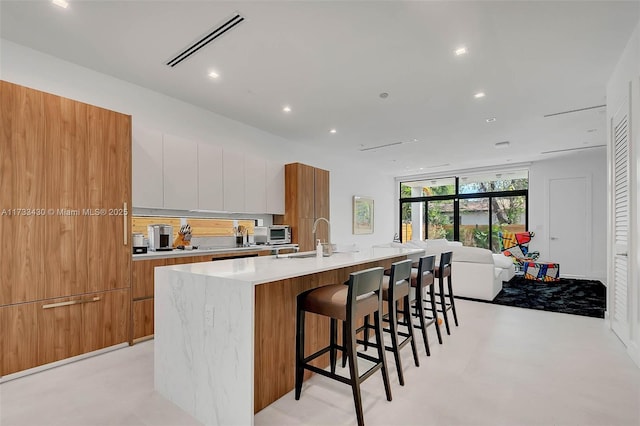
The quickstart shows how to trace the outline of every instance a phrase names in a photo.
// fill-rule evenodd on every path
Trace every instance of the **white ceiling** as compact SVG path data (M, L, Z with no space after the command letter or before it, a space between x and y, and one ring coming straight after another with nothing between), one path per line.
M0 1L1 37L169 95L302 144L311 145L364 162L395 176L542 159L555 155L542 152L606 144L606 129L604 107L546 118L548 114L606 104L604 87L639 18L639 2L593 1L474 1L470 2L368 1L70 1L69 9L61 9L46 1ZM241 13L247 20L173 69L163 63L236 12ZM453 52L459 45L466 45L470 53L457 58ZM395 143L402 144L364 152L359 149ZM510 141L510 148L494 149L495 142ZM216 81L206 75L213 68L221 75ZM487 97L477 100L472 94L484 91ZM282 113L283 105L291 105L292 113ZM388 92L388 99L379 98L380 92ZM484 121L492 116L497 119L493 124Z

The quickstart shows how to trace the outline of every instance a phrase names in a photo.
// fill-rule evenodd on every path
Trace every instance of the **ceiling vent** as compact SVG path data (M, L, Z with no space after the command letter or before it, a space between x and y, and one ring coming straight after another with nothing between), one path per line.
M404 142L393 142L395 143L391 143L383 145L371 147L360 149L360 151L366 151L375 150L388 147L398 145L400 145Z
M246 19L237 13L221 25L213 29L207 34L191 45L182 50L178 55L166 62L167 66L174 67L200 50L214 40L227 32Z
M540 153L542 154L547 154L565 152L583 150L598 148L604 147L607 145L592 145L594 146L580 147L572 148L556 150L546 151Z
M605 107L607 106L603 104L604 105L599 105L582 108L571 110L565 111L549 114L542 116L546 118L555 116L560 115L578 112Z

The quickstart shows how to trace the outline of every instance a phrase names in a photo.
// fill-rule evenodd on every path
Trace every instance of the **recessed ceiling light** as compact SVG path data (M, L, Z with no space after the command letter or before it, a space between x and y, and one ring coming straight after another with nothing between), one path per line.
M481 98L485 97L485 93L483 92L479 92L475 94L474 93L474 98L478 99Z
M335 129L331 129L329 132L333 134L337 133L337 130Z
M496 121L496 119L497 118L494 117L486 119L487 124L488 123L491 123Z
M66 9L69 5L67 1L63 0L52 0L52 3L58 6Z
M458 56L466 54L468 52L466 47L462 46L455 50L455 55Z
M415 138L414 137L413 142L417 142L418 140L419 139Z
M216 79L220 76L219 75L218 73L214 71L210 71L208 74L208 76L214 79Z
M287 113L291 112L291 108L288 106L284 106L283 108L283 112Z
M494 147L498 149L503 148L507 148L510 146L510 142L508 141L502 141L504 142L499 142L495 143Z
M386 92L383 92L379 94L379 97L383 99L385 99L390 95Z

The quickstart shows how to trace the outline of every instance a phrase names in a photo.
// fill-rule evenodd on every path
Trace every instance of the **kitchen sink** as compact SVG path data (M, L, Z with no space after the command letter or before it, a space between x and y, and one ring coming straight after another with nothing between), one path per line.
M316 257L316 253L315 251L312 251L308 252L300 252L296 253L284 254L280 255L280 254L276 255L276 258L307 258Z

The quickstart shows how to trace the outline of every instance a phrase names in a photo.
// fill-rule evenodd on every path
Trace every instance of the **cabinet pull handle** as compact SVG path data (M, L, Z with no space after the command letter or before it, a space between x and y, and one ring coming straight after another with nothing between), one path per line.
M43 309L49 309L59 307L81 304L100 301L100 297L97 296L90 299L86 299L82 300L83 299L56 303L48 304L42 306Z
M128 242L127 221L128 215L127 204L125 201L123 204L123 241L125 246L127 246Z

